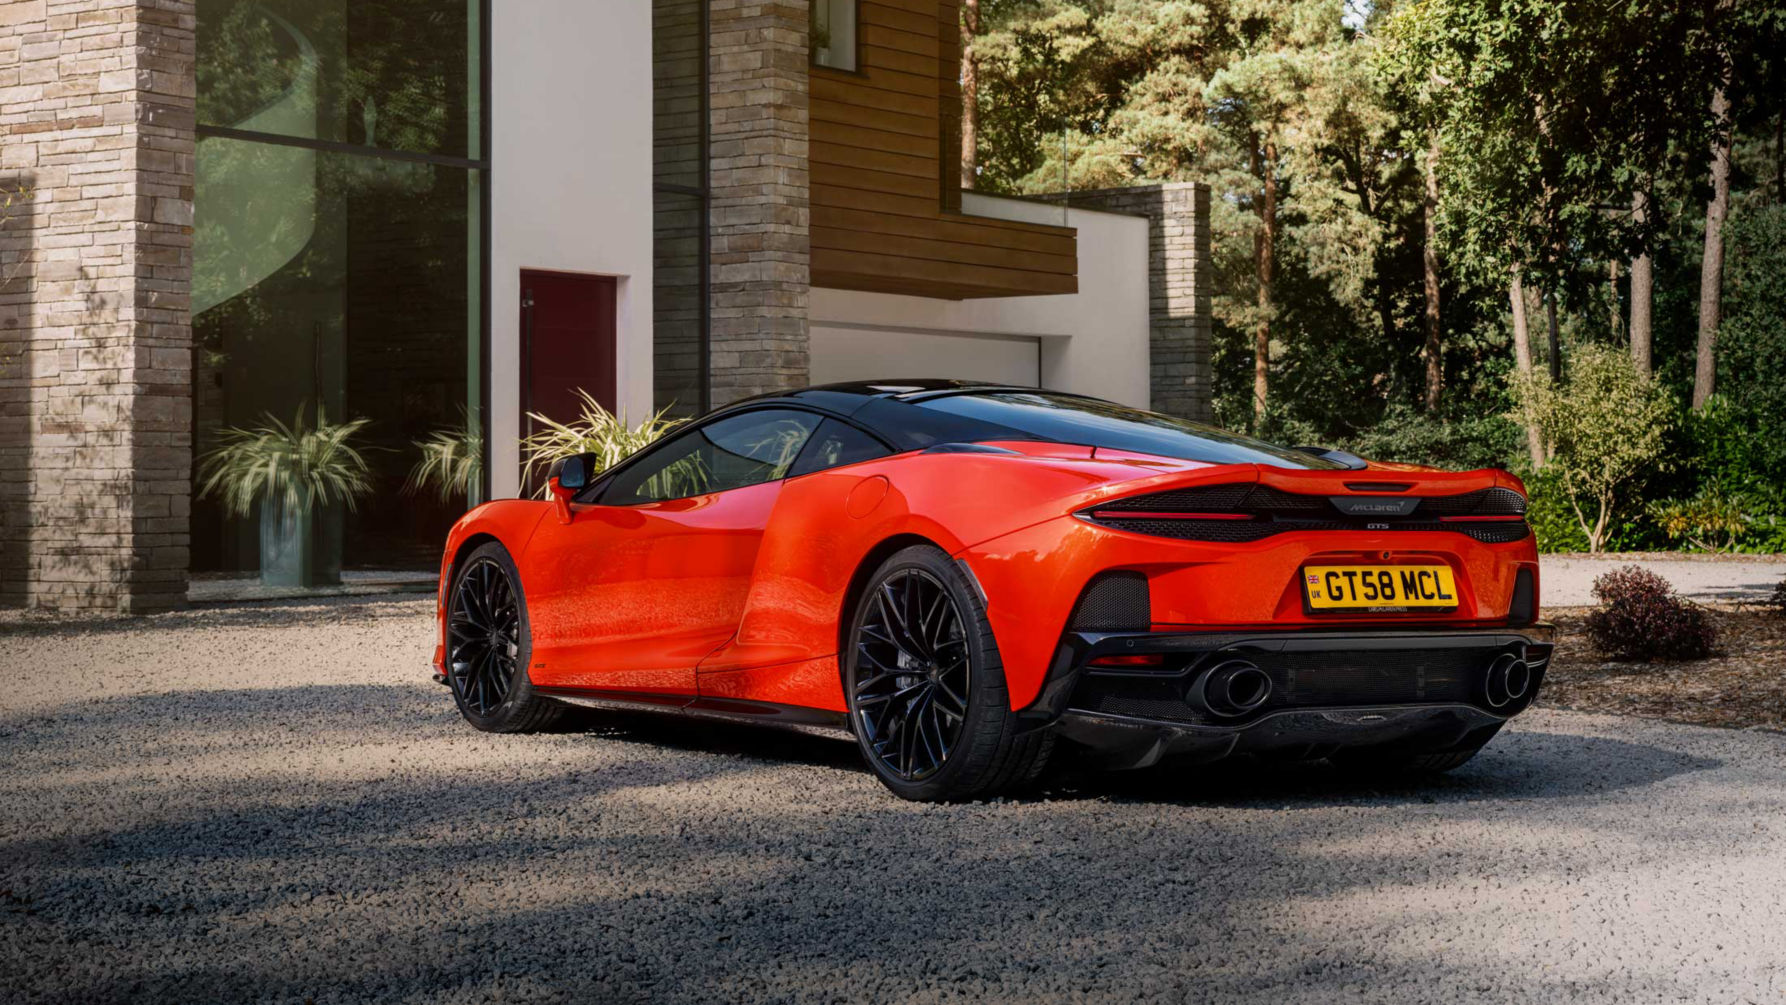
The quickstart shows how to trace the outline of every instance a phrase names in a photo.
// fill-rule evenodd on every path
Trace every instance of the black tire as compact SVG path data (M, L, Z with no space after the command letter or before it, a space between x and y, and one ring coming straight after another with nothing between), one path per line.
M1470 761L1501 729L1500 723L1473 731L1455 746L1443 750L1418 752L1396 749L1359 748L1337 751L1329 760L1345 769L1366 773L1385 775L1436 775L1451 771Z
M534 693L527 671L531 656L530 621L518 571L508 551L498 542L488 542L475 549L460 563L447 596L448 614L447 676L458 709L467 722L481 731L501 733L535 732L556 724L567 710L565 705Z
M1017 790L1038 778L1053 747L1053 734L1043 729L1024 733L1010 705L1002 662L979 596L948 555L936 547L920 545L902 549L883 562L868 581L852 612L844 659L844 681L853 731L870 770L895 794L913 801L952 801L988 797Z

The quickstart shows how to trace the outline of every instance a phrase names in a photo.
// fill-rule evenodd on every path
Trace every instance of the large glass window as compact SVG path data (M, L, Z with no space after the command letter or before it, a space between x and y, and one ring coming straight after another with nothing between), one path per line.
M466 27L475 20L475 0L198 0L197 105L199 125L420 153L476 158L474 125L478 107L477 78L466 70L480 57L476 37Z
M371 467L373 486L352 511L321 514L313 543L321 567L427 569L435 565L445 529L483 493L484 201L481 0L200 0L193 300L195 451L202 456L228 431L323 414L330 421L367 420L351 443ZM259 562L259 520L228 515L215 501L200 500L192 515L194 569L251 572Z
M709 106L707 80L707 0L652 0L653 25L654 311L654 406L680 416L694 416L708 409L711 382L709 368L709 191L708 178Z

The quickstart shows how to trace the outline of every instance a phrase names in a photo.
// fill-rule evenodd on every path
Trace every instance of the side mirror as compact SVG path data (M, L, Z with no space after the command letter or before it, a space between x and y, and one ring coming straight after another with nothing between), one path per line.
M596 475L599 464L597 456L588 452L556 461L548 471L548 487L553 498L558 519L563 524L570 524L574 517L569 503L575 495L589 485Z
M550 477L556 477L561 488L575 492L584 489L594 480L599 464L597 456L592 453L585 453L562 459L555 463L550 473Z

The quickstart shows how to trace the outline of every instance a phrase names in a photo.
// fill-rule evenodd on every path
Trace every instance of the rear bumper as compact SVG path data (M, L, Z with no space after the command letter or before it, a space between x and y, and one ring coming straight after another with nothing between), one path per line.
M1345 747L1400 746L1416 752L1449 749L1525 710L1536 696L1553 649L1554 628L1539 624L1517 628L1163 633L1070 633L1063 642L1037 701L1021 713L1028 722L1106 754L1113 766L1143 766L1170 754L1211 759L1248 752L1314 757ZM1268 695L1248 708L1222 707L1208 697L1219 672L1241 664L1270 678ZM1525 682L1515 695L1506 694L1506 672L1516 663L1525 670ZM1127 667L1097 666L1098 659L1116 656L1129 658Z

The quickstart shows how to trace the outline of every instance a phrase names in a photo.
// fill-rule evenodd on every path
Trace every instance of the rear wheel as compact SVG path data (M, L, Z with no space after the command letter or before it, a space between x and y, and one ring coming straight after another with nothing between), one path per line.
M448 680L460 712L470 724L483 731L509 733L535 731L551 725L562 716L565 706L533 692L526 670L531 653L530 627L520 578L510 555L500 543L488 542L469 554L456 572L448 598L446 664Z
M977 594L945 553L931 546L913 546L892 555L873 574L853 611L845 671L851 723L865 758L879 779L901 797L924 802L987 797L1016 788L1037 778L1053 745L1051 732L1022 733L1012 709L996 644Z

